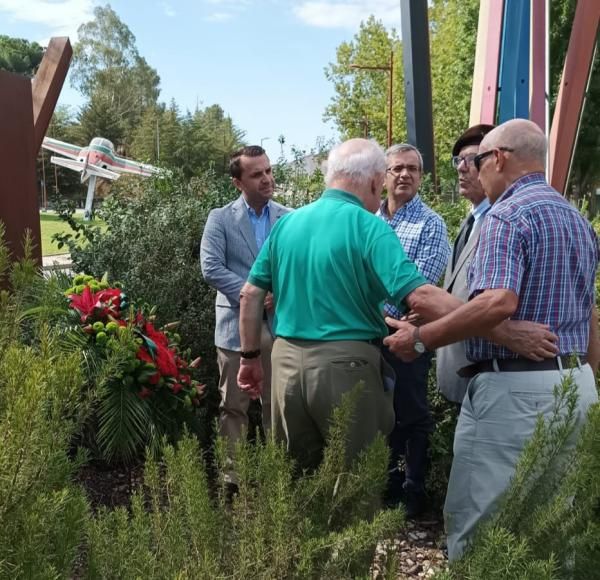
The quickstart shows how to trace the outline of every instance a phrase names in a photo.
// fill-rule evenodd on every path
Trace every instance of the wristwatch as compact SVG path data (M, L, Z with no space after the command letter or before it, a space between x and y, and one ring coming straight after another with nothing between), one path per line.
M241 351L240 354L241 358L248 359L258 358L261 354L261 350L259 349L255 349L257 350L247 351Z
M414 351L420 355L426 353L427 349L423 342L421 341L419 333L419 327L416 327L413 333L414 344L413 345Z

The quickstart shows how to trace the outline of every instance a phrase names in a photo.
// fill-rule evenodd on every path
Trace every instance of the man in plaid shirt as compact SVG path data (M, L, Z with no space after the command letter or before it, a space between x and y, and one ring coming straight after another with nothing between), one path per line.
M538 126L528 120L516 119L502 124L485 136L473 161L484 189L492 205L481 230L478 247L470 269L469 283L470 301L441 313L440 318L419 328L387 319L398 331L383 341L404 360L412 360L417 342L430 349L468 338L467 356L474 364L463 369L463 375L471 377L463 403L455 435L453 464L444 508L450 561L460 557L480 523L494 512L513 475L521 452L533 433L539 414L549 418L554 408L554 387L566 377L571 377L577 389L578 399L574 412L575 428L561 451L566 458L574 449L579 430L585 421L588 408L598 400L594 376L600 356L594 282L599 258L598 240L592 227L567 200L547 184L544 175L546 140ZM512 349L488 341L490 329L508 319L530 320L547 325L557 336L558 356L534 361L521 358Z
M427 401L427 384L433 353L426 353L412 362L405 363L384 347L383 355L396 374L394 393L395 426L389 438L391 451L390 472L387 493L388 504L404 503L408 517L414 517L423 511L425 504L425 478L429 435L434 427ZM451 251L446 226L442 218L425 204L418 194L423 172L422 156L416 147L408 144L397 144L386 150L386 188L388 193L377 214L394 229L407 255L416 265L419 271L431 284L436 285L445 271ZM397 319L401 317L399 310L391 304L385 304L385 314ZM399 459L404 456L405 471L399 469Z

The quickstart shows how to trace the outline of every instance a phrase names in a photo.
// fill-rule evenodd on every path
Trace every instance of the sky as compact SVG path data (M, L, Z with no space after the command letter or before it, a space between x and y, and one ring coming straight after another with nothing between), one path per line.
M289 158L291 145L307 151L314 147L319 137L337 140L338 136L332 123L323 121L323 114L334 93L332 84L325 77L324 68L336 59L336 49L341 43L352 40L359 28L360 22L372 14L390 28L400 29L400 0L114 0L109 4L135 36L138 51L158 73L161 79L160 101L168 103L174 99L182 111L219 104L238 127L246 132L245 140L250 144L262 144L273 162L281 154L279 135L285 136L284 154ZM76 41L78 25L93 19L94 6L107 4L96 0L0 0L0 34L36 41L45 46L51 36L69 36L73 45ZM78 107L84 102L67 80L58 103Z

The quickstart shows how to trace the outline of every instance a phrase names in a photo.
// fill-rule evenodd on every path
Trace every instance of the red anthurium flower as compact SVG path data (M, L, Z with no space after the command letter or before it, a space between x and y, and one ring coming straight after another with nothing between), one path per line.
M71 294L69 298L71 302L70 306L79 312L81 316L81 321L84 323L93 312L96 304L96 300L94 295L89 286L86 286L81 294Z

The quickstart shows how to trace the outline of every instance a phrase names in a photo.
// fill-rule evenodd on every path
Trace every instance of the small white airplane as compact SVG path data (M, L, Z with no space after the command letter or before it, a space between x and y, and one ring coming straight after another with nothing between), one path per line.
M144 177L151 177L160 171L152 166L118 156L114 151L114 146L111 141L99 137L93 138L88 147L82 147L47 137L45 137L42 144L44 148L62 155L62 157L52 156L51 162L73 170L81 172L81 183L85 181L92 175L106 179L113 180L118 179L121 173L135 174Z
M89 179L84 215L86 219L90 219L91 215L96 182L97 177L114 181L119 178L122 173L127 173L145 177L149 177L159 174L160 170L155 167L115 155L113 143L106 139L98 137L92 139L88 147L82 147L47 137L45 137L42 144L44 148L59 154L62 156L51 156L50 162L81 173L81 183Z

